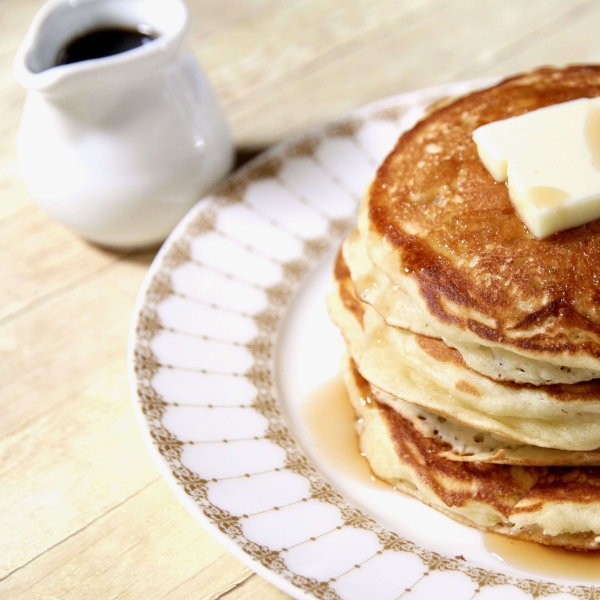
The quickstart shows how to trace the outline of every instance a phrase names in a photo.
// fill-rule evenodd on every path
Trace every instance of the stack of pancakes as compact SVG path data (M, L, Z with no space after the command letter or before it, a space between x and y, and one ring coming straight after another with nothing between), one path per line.
M600 95L600 67L576 66L563 69L540 69L437 107L401 138L378 171L363 200L356 229L345 241L335 265L336 291L329 297L329 311L346 340L345 380L357 417L361 448L376 475L456 519L473 526L547 544L584 549L600 548L600 222L596 221L540 240L533 237L513 209L505 183L496 183L479 159L471 134L478 126L561 102Z

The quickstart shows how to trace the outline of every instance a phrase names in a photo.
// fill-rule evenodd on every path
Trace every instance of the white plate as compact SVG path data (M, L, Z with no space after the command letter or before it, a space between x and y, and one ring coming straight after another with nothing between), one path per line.
M359 478L318 449L319 438L307 419L307 396L336 375L343 346L326 313L325 298L330 285L333 256L344 234L353 226L359 196L400 133L414 124L428 105L439 98L461 94L482 84L469 82L434 88L378 102L269 151L232 176L218 191L197 205L172 234L154 261L139 297L130 346L131 383L139 422L160 471L188 510L232 552L262 576L296 598L388 599L517 600L547 596L555 598L595 598L594 588L564 579L551 583L507 565L486 550L479 532L458 524L414 500Z

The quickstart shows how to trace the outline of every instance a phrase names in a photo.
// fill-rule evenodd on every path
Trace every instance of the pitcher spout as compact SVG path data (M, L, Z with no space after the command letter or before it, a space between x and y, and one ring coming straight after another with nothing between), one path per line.
M180 0L50 0L36 15L15 57L14 70L17 80L28 90L41 92L50 96L73 93L73 85L86 87L100 83L104 85L115 79L131 81L146 76L171 63L180 52L189 28L189 17L186 5ZM66 64L60 64L60 55L71 42L86 34L110 29L114 30L146 32L153 41L130 50L90 60L80 60Z

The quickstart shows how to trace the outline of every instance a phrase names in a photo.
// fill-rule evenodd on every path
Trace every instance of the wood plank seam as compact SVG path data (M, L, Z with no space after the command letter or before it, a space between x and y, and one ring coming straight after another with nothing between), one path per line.
M25 316L30 312L50 301L54 300L64 294L74 290L95 278L99 275L114 268L120 261L134 253L135 251L128 252L115 255L115 259L93 271L89 272L75 280L41 296L38 297L29 303L6 315L0 319L0 328L7 324Z
M97 522L113 512L141 493L153 484L160 480L161 476L158 476L132 494L127 497L73 532L64 537L62 540L45 549L45 550L18 567L14 569L9 573L1 578L0 579L0 583L8 579L17 572L25 568L48 552L58 547L70 539L78 535Z

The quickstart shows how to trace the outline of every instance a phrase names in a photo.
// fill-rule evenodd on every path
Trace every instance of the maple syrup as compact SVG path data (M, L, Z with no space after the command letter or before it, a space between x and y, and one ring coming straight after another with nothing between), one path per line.
M63 65L94 59L103 58L131 50L139 47L156 39L159 36L143 25L137 28L130 28L114 27L97 29L86 33L72 40L61 49L56 60L56 66Z
M557 577L582 581L589 581L600 582L600 551L585 551L569 550L515 539L495 533L485 533L484 538L484 543L487 549L509 566L518 568L550 578Z
M372 472L366 459L360 453L358 438L354 426L356 416L350 402L342 377L338 375L320 386L307 397L304 408L304 418L313 438L316 450L322 460L337 470L374 487L392 490L391 486L377 478ZM584 551L568 550L515 539L495 533L484 533L484 542L487 550L508 565L517 568L549 578L562 578L590 582L600 582L600 551Z
M337 470L351 476L355 479L368 483L374 487L392 490L391 486L376 477L372 472L366 459L362 456L359 448L358 437L354 425L356 417L348 396L342 377L338 375L322 385L308 396L305 405L304 416L313 438L316 450L322 459Z

